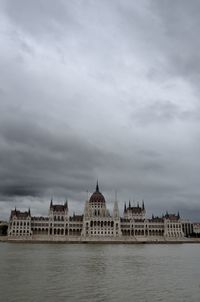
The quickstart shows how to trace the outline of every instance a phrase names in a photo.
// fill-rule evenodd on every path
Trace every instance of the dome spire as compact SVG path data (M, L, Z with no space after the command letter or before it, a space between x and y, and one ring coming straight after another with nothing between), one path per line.
M91 196L89 200L89 203L93 203L94 204L98 203L98 204L100 203L105 204L105 199L101 192L99 190L98 179L96 185L96 189L95 191Z
M96 192L99 192L99 189L98 180L97 178L96 188Z

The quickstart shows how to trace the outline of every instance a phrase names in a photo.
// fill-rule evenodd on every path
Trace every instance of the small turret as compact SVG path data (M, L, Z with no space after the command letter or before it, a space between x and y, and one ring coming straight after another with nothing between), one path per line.
M119 218L119 211L117 199L114 203L113 213L113 217L115 218Z
M126 205L126 201L124 204L124 214L127 210Z
M144 199L142 202L142 208L144 211L145 208L144 203Z
M98 181L97 179L96 188L96 192L99 192L99 188Z
M129 199L129 208L131 208L131 203Z
M68 209L68 201L66 199L64 206L67 211Z

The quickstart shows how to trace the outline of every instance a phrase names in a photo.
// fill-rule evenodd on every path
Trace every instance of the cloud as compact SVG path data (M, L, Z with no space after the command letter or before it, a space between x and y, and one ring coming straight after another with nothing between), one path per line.
M185 109L169 100L155 100L157 101L153 101L148 105L142 105L136 109L135 109L131 115L131 119L135 122L141 124L139 125L145 126L149 124L161 124L172 123L178 121L186 123L187 122L199 121L200 113L199 108L192 109Z
M198 49L199 47L198 30L200 24L199 17L199 10L200 6L199 1L194 0L190 3L187 1L174 1L172 4L168 5L167 1L160 3L160 1L152 1L152 6L153 10L156 14L160 21L163 30L164 42L160 49L165 48L164 52L169 65L169 69L172 73L176 74L181 77L186 78L192 82L196 77L199 78L199 72L200 68L199 61L199 54Z

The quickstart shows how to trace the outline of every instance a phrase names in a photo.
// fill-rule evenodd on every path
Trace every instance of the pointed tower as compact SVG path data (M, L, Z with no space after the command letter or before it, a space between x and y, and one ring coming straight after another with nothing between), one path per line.
M66 199L64 206L67 211L68 209L68 200Z
M116 237L121 236L121 232L120 219L120 215L118 205L117 199L117 195L115 195L115 200L113 210L114 230L114 237ZM126 209L126 205L125 203L125 207Z
M89 205L89 201L87 200L85 201L84 214L84 219L86 219L90 216Z
M145 208L144 203L144 199L142 202L142 208L144 211Z
M99 192L99 189L98 180L97 178L96 188L96 192Z
M126 205L126 201L124 204L124 214L127 210Z
M113 218L115 219L119 219L119 211L118 204L117 200L115 200L113 210Z

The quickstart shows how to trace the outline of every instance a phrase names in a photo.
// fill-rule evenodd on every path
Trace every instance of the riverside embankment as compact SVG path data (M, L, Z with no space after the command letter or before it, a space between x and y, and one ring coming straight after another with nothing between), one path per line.
M83 243L88 244L86 243L93 244L172 244L195 243L200 243L200 238L188 238L172 239L160 237L154 238L145 237L123 238L124 237L118 238L98 238L92 237L94 238L76 237L60 237L36 236L27 238L13 238L5 236L0 236L0 242L23 243L61 243L66 244Z

